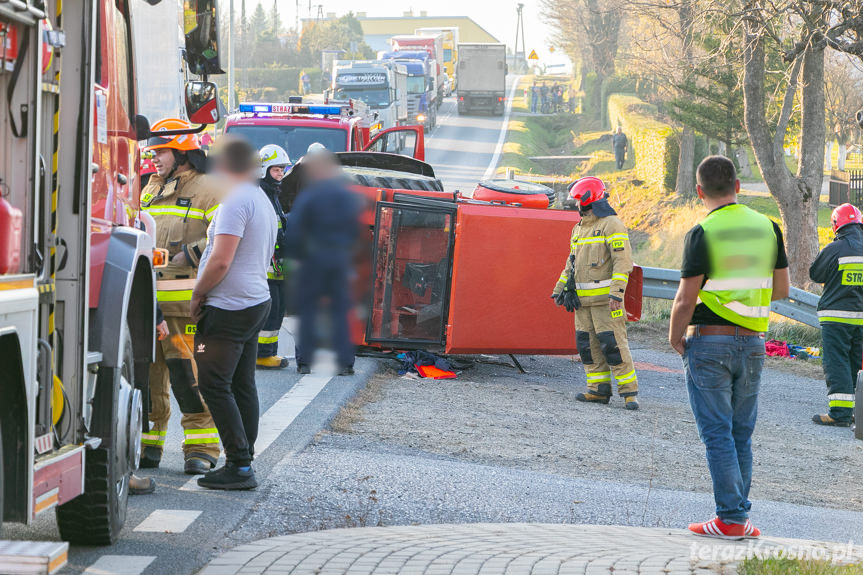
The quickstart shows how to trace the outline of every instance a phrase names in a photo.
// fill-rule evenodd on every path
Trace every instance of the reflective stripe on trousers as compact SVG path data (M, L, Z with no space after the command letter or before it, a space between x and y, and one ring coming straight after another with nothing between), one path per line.
M188 429L184 430L184 444L210 444L219 442L218 430L215 428L208 428L206 429Z
M152 431L142 434L141 444L146 445L163 446L165 443L166 430L160 431Z
M855 395L851 394L828 394L829 407L841 407L854 409L855 405Z
M278 341L279 333L278 329L273 331L259 331L258 342L260 344L264 344L277 343Z

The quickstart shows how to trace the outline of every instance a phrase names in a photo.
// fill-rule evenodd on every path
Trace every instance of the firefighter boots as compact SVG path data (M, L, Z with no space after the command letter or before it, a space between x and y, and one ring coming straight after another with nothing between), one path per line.
M625 408L628 410L639 410L639 404L636 396L632 395L633 396L628 396L624 398L625 400Z
M216 464L207 456L195 454L187 454L184 465L184 473L188 475L202 475L208 473Z
M289 366L289 362L288 358L276 355L272 355L274 356L262 357L257 358L256 363L256 369L274 370L283 369Z
M589 391L585 393L580 393L576 396L576 400L582 402L595 403L608 404L610 400L610 395L600 395Z
M812 419L815 424L826 426L841 427L850 427L852 424L852 420L837 420L826 414L815 414Z
M145 445L140 458L139 468L159 468L162 453L161 449L157 447L149 445Z
M142 495L155 493L156 484L153 478L148 478L140 477L132 473L129 480L129 495Z

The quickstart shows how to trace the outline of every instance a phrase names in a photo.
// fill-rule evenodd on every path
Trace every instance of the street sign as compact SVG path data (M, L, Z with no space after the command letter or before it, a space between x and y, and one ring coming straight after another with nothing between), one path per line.
M539 58L535 50L532 50L528 58L530 60L539 60Z

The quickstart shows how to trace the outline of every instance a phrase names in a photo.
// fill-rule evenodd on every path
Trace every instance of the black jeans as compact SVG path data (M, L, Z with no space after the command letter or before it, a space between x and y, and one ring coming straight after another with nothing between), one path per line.
M254 444L258 434L259 414L259 404L255 380L258 334L269 312L270 301L238 311L231 311L205 305L198 322L195 338L195 359L198 371L199 389L209 408L223 444L227 460L241 467L250 465L254 452Z

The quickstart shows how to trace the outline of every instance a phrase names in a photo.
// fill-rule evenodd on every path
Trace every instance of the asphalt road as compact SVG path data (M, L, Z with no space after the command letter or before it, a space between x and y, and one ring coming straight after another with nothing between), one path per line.
M159 470L141 470L141 475L154 477L158 485L156 495L130 497L126 525L119 541L111 547L97 548L72 547L69 565L60 573L94 575L182 575L196 572L218 553L231 546L233 532L259 533L259 528L244 525L256 510L272 510L287 502L281 501L275 507L271 497L280 497L279 492L265 487L270 481L283 481L285 462L303 451L316 434L324 428L344 403L362 387L376 368L376 361L360 359L357 364L357 376L349 378L336 378L316 373L303 379L295 373L294 366L283 372L258 372L257 380L263 417L267 431L262 431L254 465L261 488L250 492L211 492L196 489L193 478L182 474L181 429L178 416L173 417L168 432L166 450ZM442 107L438 126L427 138L427 161L432 164L448 189L471 190L497 160L504 136L501 132L504 118L488 116L464 117L457 115L455 99L449 97ZM4 524L3 539L40 541L59 540L53 513L48 512L29 528L14 524ZM282 337L283 353L292 356L290 339ZM262 441L270 444L262 450ZM180 413L175 403L173 413Z
M470 196L478 181L491 177L500 156L505 136L501 131L508 113L502 116L480 115L460 116L457 112L455 97L447 99L440 109L437 126L426 143L426 161L431 164L448 191L458 190ZM517 77L509 76L507 84L508 98L517 82Z

